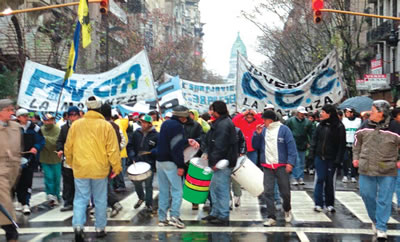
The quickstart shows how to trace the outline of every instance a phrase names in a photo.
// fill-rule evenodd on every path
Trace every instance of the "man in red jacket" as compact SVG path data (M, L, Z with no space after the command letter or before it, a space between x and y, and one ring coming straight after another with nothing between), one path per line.
M263 124L263 119L262 119L260 114L257 114L254 110L248 109L248 110L235 116L232 121L236 127L240 128L245 138L247 146L247 156L253 163L257 165L258 163L258 158L257 151L253 149L252 143L252 139L254 132L256 129L257 125Z

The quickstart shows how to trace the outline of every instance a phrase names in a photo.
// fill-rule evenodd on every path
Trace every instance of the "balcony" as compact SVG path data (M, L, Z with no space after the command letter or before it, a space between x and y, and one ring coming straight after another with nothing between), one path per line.
M393 29L396 31L398 30L399 22L400 21L395 21L389 20L382 23L382 24L375 28L367 32L367 40L369 44L373 44L379 41L386 41L390 35L391 34L391 30Z

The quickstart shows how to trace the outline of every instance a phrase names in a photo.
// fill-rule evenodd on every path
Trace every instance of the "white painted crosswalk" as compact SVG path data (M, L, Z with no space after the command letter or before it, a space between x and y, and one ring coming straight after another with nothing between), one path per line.
M331 219L324 214L325 213L314 212L314 206L315 206L314 202L308 194L304 191L292 191L291 194L291 202L292 212L294 220L301 222L331 222Z

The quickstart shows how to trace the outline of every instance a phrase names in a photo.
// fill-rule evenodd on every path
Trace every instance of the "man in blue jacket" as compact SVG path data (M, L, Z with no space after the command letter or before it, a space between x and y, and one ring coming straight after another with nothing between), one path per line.
M285 216L285 220L288 224L292 219L290 199L290 187L289 174L292 170L297 158L296 144L291 131L288 127L277 121L277 117L275 111L268 110L263 113L264 125L258 125L253 137L252 142L254 148L260 151L260 162L264 172L264 192L267 208L267 213L268 219L264 222L264 226L272 226L276 225L276 209L274 203L274 189L275 179L277 179L280 194L283 200L283 207Z

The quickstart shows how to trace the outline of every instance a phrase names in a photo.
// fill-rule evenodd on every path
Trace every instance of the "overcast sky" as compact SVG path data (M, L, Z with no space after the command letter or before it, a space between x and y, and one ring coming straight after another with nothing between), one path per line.
M261 34L260 30L253 24L240 15L242 10L251 11L256 4L254 0L200 0L199 6L201 14L201 22L205 23L203 31L205 35L203 37L203 51L207 69L212 70L221 76L226 77L229 71L229 60L231 48L237 36L237 32L240 32L240 36L247 48L248 59L256 65L261 63L264 58L262 55L256 53L257 41L257 36Z

